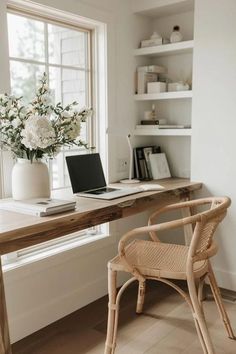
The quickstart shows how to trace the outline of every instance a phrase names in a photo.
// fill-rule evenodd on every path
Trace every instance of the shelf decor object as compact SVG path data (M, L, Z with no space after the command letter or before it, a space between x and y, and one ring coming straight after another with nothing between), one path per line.
M180 27L178 26L174 26L173 31L170 37L170 42L172 43L181 42L183 39L183 37L180 31Z
M0 94L0 119L1 149L5 149L10 150L17 161L13 168L12 175L12 189L13 199L20 200L43 197L44 198L50 197L50 190L49 175L47 165L40 160L46 158L52 158L59 152L62 146L70 146L74 145L87 147L87 144L79 139L81 125L92 113L92 109L77 110L77 101L64 107L59 103L54 106L51 103L51 96L48 87L46 74L44 73L34 99L26 107L22 104L21 99L12 95L4 94Z

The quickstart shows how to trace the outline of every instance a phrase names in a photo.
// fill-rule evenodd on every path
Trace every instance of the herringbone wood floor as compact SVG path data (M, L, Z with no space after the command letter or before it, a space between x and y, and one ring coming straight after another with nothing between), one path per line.
M201 354L202 352L195 330L192 318L188 307L174 291L161 283L149 282L146 297L144 315L135 315L135 306L137 287L132 285L123 296L121 307L116 354ZM103 354L106 330L107 298L105 297L39 331L13 345L13 354ZM206 301L204 306L208 323L217 354L236 354L236 342L228 339L213 301ZM234 329L236 333L236 304L225 302Z

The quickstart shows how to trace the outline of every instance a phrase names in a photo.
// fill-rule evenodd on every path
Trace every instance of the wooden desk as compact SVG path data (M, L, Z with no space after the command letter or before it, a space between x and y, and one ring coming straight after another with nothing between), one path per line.
M42 218L11 212L0 210L0 253L1 255L63 236L93 226L122 218L139 213L156 206L160 206L183 200L189 199L193 191L198 190L202 187L201 183L190 182L188 179L176 179L173 178L164 180L158 182L166 188L161 191L154 191L144 192L108 201L85 198L78 198L72 195L70 190L57 191L53 193L53 197L57 197L63 199L76 198L77 202L77 207L75 211ZM2 267L0 262L0 354L12 354L10 343L3 278L2 275Z

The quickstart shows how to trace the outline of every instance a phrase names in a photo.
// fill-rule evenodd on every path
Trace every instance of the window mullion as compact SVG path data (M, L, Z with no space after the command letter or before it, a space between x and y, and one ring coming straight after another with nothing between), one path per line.
M74 70L81 71L90 71L86 69L87 68L77 66L69 65L57 64L55 63L53 64L48 61L48 66L50 67L54 67L58 68ZM17 57L11 56L10 55L9 60L13 61L38 65L45 65L45 62L40 61L32 59L19 58Z
M49 56L48 39L48 24L46 23L44 23L44 39L45 55L45 71L47 75L48 79L48 83L50 86L49 67Z

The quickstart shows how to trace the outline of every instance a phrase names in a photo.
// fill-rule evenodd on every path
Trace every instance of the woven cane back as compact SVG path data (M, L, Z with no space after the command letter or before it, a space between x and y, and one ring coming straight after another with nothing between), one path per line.
M192 247L192 256L194 252L196 256L206 253L212 247L213 243L213 237L217 228L217 227L224 218L226 216L227 210L230 204L230 199L225 197L220 198L209 198L208 204L212 203L211 204L210 209L204 212L199 213L200 217L200 221L197 222L194 231L192 242L190 246L190 250Z
M224 212L223 211L220 215L207 222L202 228L196 250L196 255L205 251L211 246L213 237L217 227L221 221L222 221L225 216L226 213Z

